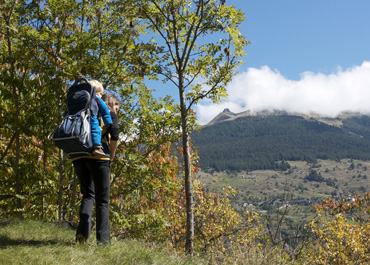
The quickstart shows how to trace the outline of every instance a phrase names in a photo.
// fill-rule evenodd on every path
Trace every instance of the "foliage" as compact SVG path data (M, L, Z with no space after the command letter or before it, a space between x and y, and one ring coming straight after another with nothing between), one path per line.
M179 115L181 115L181 123L182 141L184 164L184 180L187 214L186 252L192 255L194 248L193 244L194 232L193 199L191 181L191 168L189 135L195 123L194 115L191 110L192 105L204 98L208 98L217 103L221 98L226 96L225 86L229 83L237 68L242 62L240 58L246 54L243 49L249 42L241 35L239 27L244 18L244 14L232 6L227 6L224 1L210 0L193 1L189 0L173 0L169 1L157 0L150 1L138 1L138 13L143 19L149 33L154 34L150 41L156 45L157 57L156 62L152 68L155 74L164 76L163 83L170 82L179 91ZM218 41L213 38L220 38L220 34L222 38Z
M143 85L144 77L155 78L157 74L167 74L171 63L160 64L166 56L158 60L157 53L162 48L155 44L139 42L138 38L145 25L140 22L135 11L138 6L151 8L147 4L137 5L137 1L77 1L71 0L51 1L5 1L1 8L1 98L1 120L4 125L1 129L1 173L5 176L0 183L2 192L0 204L2 216L12 216L18 213L20 218L65 219L76 220L78 201L77 181L70 162L45 139L61 117L64 109L64 98L67 88L76 77L84 76L102 81L109 91L118 94L122 100L122 108L120 114L120 128L124 138L118 149L118 156L112 165L112 221L114 229L136 237L164 241L169 230L173 246L183 245L185 204L184 191L178 178L179 164L176 157L171 153L172 147L171 143L179 138L180 118L179 109L169 97L158 100L153 98L149 89ZM212 86L208 93L202 95L201 85L194 86L189 95L189 113L187 122L194 123L194 116L190 110L190 106L203 97L210 97L217 101L225 92L223 87L229 82L235 68L241 61L237 58L244 54L242 47L247 43L238 32L237 26L244 17L241 12L212 1L202 2L204 8L197 18L190 9L191 3L180 1L176 5L183 8L189 22L194 21L195 28L188 28L191 39L183 39L190 36L183 31L188 25L184 20L179 19L179 47L185 47L189 61L183 61L182 70L189 82L186 87L195 79L206 78L205 86ZM198 197L200 201L206 200L209 207L214 207L230 214L231 221L217 216L219 239L210 239L212 230L207 231L202 220L200 231L205 235L197 247L204 250L214 248L222 238L231 236L241 221L227 202L226 195L221 199L210 194ZM211 43L197 46L196 41L200 35L207 35L222 30L228 37L216 45ZM197 207L198 218L204 218L204 209L200 203ZM226 51L221 48L225 45L234 45ZM180 14L167 10L174 18ZM215 14L221 18L217 23L214 19ZM182 214L174 215L178 210ZM173 0L168 7L173 7ZM154 8L146 11L154 12Z
M311 170L309 174L310 175L307 175L304 179L308 181L324 182L322 181L324 181L324 179L322 175L320 171L318 174L316 170Z
M171 101L163 99L161 103L151 102L150 90L141 84L142 77L132 70L131 66L138 57L149 58L145 50L134 43L142 29L139 25L133 25L132 1L126 1L124 10L116 1L85 1L65 0L63 1L3 1L0 10L0 62L1 87L0 120L3 125L0 129L1 140L0 149L0 173L4 176L0 183L1 189L0 200L1 214L8 217L17 214L21 217L40 217L44 219L74 219L78 205L77 194L77 184L70 161L47 140L47 136L54 128L60 119L65 108L64 103L67 88L75 78L82 76L98 79L112 92L117 94L123 99L121 129L132 135L138 134L133 130L128 131L140 117L141 123L156 116L156 126L154 134L164 132L168 135L167 140L173 136L170 126L174 119L170 114L150 114L152 106L156 111L170 108Z
M259 219L258 215L247 212L241 215L236 212L231 205L229 199L236 191L230 187L225 187L222 192L216 194L206 191L205 187L195 180L193 182L194 194L194 224L195 230L194 245L195 253L204 254L209 255L212 261L218 264L225 263L230 263L245 259L248 255L249 251L254 250L256 246L263 230L263 226L259 223ZM177 249L181 250L185 246L186 220L185 194L183 188L177 195L169 199L169 203L162 208L163 214L167 225L163 232L152 238L152 240L164 242Z
M320 171L319 173L315 170L311 170L309 174L304 179L305 183L306 181L313 182L311 181L320 182L326 183L328 186L336 187L337 184L336 183L335 178L334 180L330 178L324 178L321 173Z
M113 214L112 222L116 236L140 238L150 241L161 242L180 251L185 247L186 222L186 205L183 178L178 178L180 170L176 156L171 152L172 144L164 143L147 157L142 157L137 161L132 161L125 168L121 179L113 178L112 187L113 196L111 206ZM198 181L193 180L194 198L195 238L194 242L195 252L199 254L208 254L214 262L230 262L236 259L243 260L261 235L263 228L257 215L250 213L243 215L238 214L230 204L229 196L234 196L236 191L230 187L226 187L223 191L215 194L210 192ZM193 161L197 160L196 155L192 151ZM198 170L195 165L192 170Z
M199 1L180 1L176 0L166 1L153 0L140 2L139 12L147 22L147 29L158 36L150 36L152 42L157 43L158 55L157 67L153 67L154 73L165 76L164 82L170 82L181 91L191 86L190 90L186 97L189 101L188 108L201 99L206 97L218 102L220 98L226 95L225 85L229 82L236 69L242 62L239 58L245 55L244 46L249 43L240 33L239 25L244 19L244 14L232 6L228 6L221 2L213 0Z
M127 164L119 165L122 169L121 176L115 176L112 181L112 186L111 207L114 215L112 220L116 233L121 234L129 235L136 238L142 238L147 239L151 238L153 234L162 234L166 228L166 221L163 215L164 208L168 207L169 200L172 202L173 194L179 191L179 183L177 179L178 166L176 157L171 154L172 145L169 143L164 143L154 151L147 153L139 151L137 160L132 160Z
M249 251L258 245L258 240L261 236L263 228L259 221L259 217L257 214L246 212L240 215L233 208L230 203L229 196L233 196L236 191L229 186L224 188L222 192L215 194L210 193L198 188L196 189L197 193L195 207L195 223L196 239L195 243L196 249L209 254L216 263L230 263L244 260L248 255Z
M70 161L47 140L47 135L59 121L64 110L64 98L67 88L77 77L84 76L102 81L109 92L119 96L122 103L119 115L122 140L112 167L111 199L112 228L116 236L128 236L162 243L178 249L185 247L187 226L186 220L188 196L184 183L190 179L194 214L194 250L207 256L214 263L248 262L252 264L251 257L266 261L266 257L279 263L289 262L290 258L278 247L270 245L258 215L249 212L237 213L229 201L237 192L228 186L216 193L208 191L202 184L192 178L199 167L197 154L191 148L189 133L195 124L194 114L190 108L201 99L209 98L216 102L226 95L225 87L240 64L247 41L239 32L239 26L244 17L241 11L214 1L158 1L62 0L15 1L3 0L0 10L0 121L2 125L0 129L0 217L17 216L21 218L52 220L76 220L79 201L77 180ZM226 146L215 137L220 132L208 130L208 137L221 149L208 148L212 160L219 169L226 168L219 161L221 153L235 156L224 160L232 170L241 168L236 157L246 161L244 168L269 168L290 169L286 160L328 158L338 159L342 157L363 158L367 155L369 132L365 127L370 121L365 117L344 121L343 128L335 128L313 121L307 122L299 118L282 116L275 119L266 118L268 126L263 129L255 125L265 122L258 117L243 120L243 126L234 122L223 136L229 137L233 152L224 152ZM311 263L340 262L367 262L368 243L369 194L347 202L326 201L319 209L319 217L311 226L317 236L317 248L310 259ZM91 246L78 246L77 256L72 233L64 231L62 236L44 223L36 227L32 225L15 232L7 223L1 223L3 244L1 257L22 256L34 260L35 249L31 247L22 255L14 245L35 244L40 251L35 257L43 257L44 252L53 252L48 244L55 244L60 260L82 262L81 256L91 252ZM156 79L161 75L180 89L180 104L176 105L170 97L155 99L143 82L147 79ZM93 260L97 262L133 263L121 254L122 249L128 249L125 254L132 252L132 245L122 247L121 242L114 242L110 252ZM178 140L181 134L185 135L181 153L189 155L190 167L188 174L181 174L181 162L173 153L172 143ZM146 30L158 33L162 38L162 42L150 34L148 41L140 36ZM138 258L151 262L167 262L160 258L143 254ZM247 146L231 139L251 135ZM202 157L205 151L200 146L201 165L214 166ZM211 35L217 32L223 33L225 37L215 41ZM305 154L291 146L300 144L308 150ZM263 149L255 143L256 137L263 139ZM239 154L249 149L249 161ZM54 261L54 254L44 258L45 262ZM293 126L284 129L282 120ZM312 174L310 180L323 180ZM98 246L93 255L102 253ZM357 132L362 138L348 132ZM338 152L339 141L342 151ZM30 230L34 233L23 233Z
M318 218L312 221L311 226L312 230L317 236L316 242L317 246L315 255L311 256L310 261L316 264L367 264L370 260L369 252L370 234L370 221L369 217L370 211L370 192L360 196L355 196L349 200L345 199L338 201L331 198L316 206Z

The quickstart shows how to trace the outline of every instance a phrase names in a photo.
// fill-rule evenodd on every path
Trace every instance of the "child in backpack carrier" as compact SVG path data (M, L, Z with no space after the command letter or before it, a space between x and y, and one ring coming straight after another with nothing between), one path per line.
M111 126L113 122L111 118L109 109L105 103L101 98L104 92L104 89L101 83L96 80L90 80L89 82L94 88L99 108L99 112L101 113L102 119L105 127L107 127ZM93 149L92 154L96 156L105 156L101 142L102 135L102 130L101 130L98 118L95 114L94 116L91 117L91 133L92 137Z

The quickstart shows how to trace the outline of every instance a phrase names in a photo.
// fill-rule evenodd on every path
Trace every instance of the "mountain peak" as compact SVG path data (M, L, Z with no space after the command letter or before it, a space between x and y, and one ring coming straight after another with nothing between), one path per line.
M215 124L220 123L226 120L229 120L238 115L232 112L227 108L225 108L222 112L217 115L214 119L209 122L206 126L214 125Z
M231 112L229 108L226 108L207 124L205 126L209 126L228 121L234 120L241 117L252 116L258 116L281 115L287 115L300 116L306 119L314 119L328 124L333 125L338 127L342 125L341 120L347 118L355 116L361 116L361 114L357 112L343 112L335 117L327 117L320 115L316 113L305 114L301 113L289 113L285 111L275 110L272 111L268 110L262 110L258 112L252 112L249 110L239 113L235 113ZM369 115L368 113L363 115Z

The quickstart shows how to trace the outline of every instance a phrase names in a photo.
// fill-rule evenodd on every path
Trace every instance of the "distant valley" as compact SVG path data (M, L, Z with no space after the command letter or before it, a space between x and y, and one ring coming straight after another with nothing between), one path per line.
M220 192L224 187L229 186L237 190L236 195L229 198L232 205L239 213L247 210L258 213L262 216L270 220L275 228L281 223L281 232L283 237L293 236L300 227L304 224L310 222L315 215L314 204L319 203L326 198L332 197L338 200L345 199L351 200L356 193L360 195L370 191L370 162L346 159L340 161L324 160L319 160L314 163L308 163L304 161L287 161L289 167L286 171L278 170L261 170L233 172L226 171L218 172L211 170L206 172L202 171L197 172L196 177L200 182L204 184L206 189L212 192ZM284 220L280 219L284 214Z

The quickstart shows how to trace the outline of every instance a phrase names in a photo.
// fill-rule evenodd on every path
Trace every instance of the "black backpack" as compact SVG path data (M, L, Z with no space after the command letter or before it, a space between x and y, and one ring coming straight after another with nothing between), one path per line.
M52 133L47 137L54 141L55 146L63 150L68 156L70 158L81 156L91 155L93 149L92 142L90 120L93 115L98 115L99 109L96 98L95 91L93 87L86 78L81 78L76 80L72 86L68 89L66 105L67 105L67 110L62 121Z

